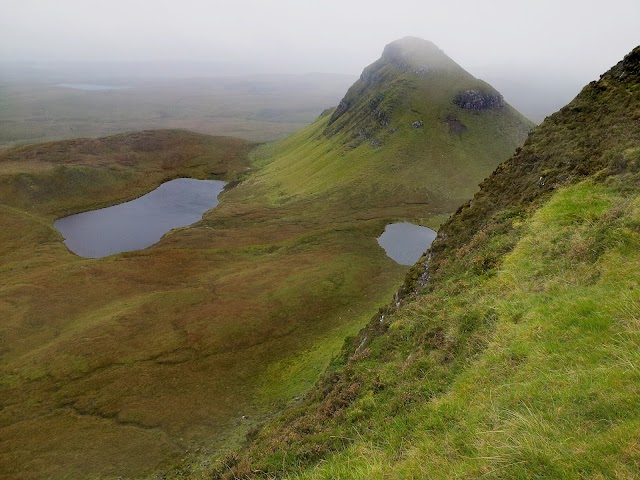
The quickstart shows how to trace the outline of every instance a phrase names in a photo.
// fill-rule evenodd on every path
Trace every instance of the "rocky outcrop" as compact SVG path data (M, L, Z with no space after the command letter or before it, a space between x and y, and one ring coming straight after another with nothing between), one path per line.
M340 102L333 113L328 123L329 126L333 123L344 114L348 111L351 106L352 101L345 96Z
M458 106L464 109L479 111L482 110L500 108L504 106L504 99L498 92L491 93L475 90L467 90L457 94L453 102Z

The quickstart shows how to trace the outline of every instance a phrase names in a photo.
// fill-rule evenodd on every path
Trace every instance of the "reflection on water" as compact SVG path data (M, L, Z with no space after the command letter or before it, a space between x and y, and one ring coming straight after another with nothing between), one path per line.
M379 244L383 247L389 257L401 265L411 265L415 264L432 243L436 236L436 232L429 228L406 222L387 225L383 234L377 239Z
M85 257L97 258L117 253L145 248L159 241L162 236L171 229L189 225L201 219L204 213L218 204L218 195L223 189L225 182L214 180L198 180L182 178L166 182L151 192L135 200L110 207L69 216L58 220L53 225L64 236L67 247L76 254Z

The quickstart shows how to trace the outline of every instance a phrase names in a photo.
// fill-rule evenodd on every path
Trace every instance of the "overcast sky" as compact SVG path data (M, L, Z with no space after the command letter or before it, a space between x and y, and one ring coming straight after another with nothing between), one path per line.
M261 72L299 73L313 71L359 74L363 67L378 58L384 45L397 38L412 35L431 40L462 66L475 74L508 69L593 78L607 69L640 43L640 0L463 0L434 2L430 0L123 0L0 0L0 60L108 60L112 61L165 60L209 61L251 66Z

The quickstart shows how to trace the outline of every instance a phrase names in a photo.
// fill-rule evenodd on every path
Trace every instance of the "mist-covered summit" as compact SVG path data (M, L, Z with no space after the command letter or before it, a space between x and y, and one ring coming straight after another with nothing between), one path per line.
M494 111L497 115L516 116L522 123L528 123L505 102L501 94L488 84L475 78L448 56L432 42L415 37L406 37L387 44L379 59L364 69L360 77L348 91L332 114L325 131L326 135L346 134L348 142L355 146L366 141L375 147L380 147L393 135L407 128L423 128L431 119L431 126L444 125L453 135L461 136L468 128L461 118L465 112Z
M463 69L433 43L429 41L416 37L404 37L386 45L383 51L381 58L373 65L370 68L377 64L391 64L403 71L411 71L417 74L427 74L432 71L437 70L446 70L451 71Z

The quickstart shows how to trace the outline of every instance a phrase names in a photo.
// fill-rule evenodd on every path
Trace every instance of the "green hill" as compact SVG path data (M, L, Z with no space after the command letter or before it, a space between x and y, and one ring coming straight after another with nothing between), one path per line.
M255 433L243 451L226 455L204 478L382 479L387 478L638 478L640 474L640 112L640 46L598 80L587 85L576 99L532 131L524 145L481 184L481 190L441 227L431 250L411 271L394 302L381 310L357 336L350 338L316 386L299 405Z
M328 111L309 127L283 141L269 146L257 155L260 171L250 180L278 187L269 194L274 201L288 201L303 196L323 195L364 211L379 206L383 208L423 203L422 215L430 225L436 226L477 190L478 179L483 179L523 141L532 124L504 102L501 96L487 84L474 78L429 41L408 37L387 45L381 58L365 69L359 80L353 85L335 110ZM405 216L416 218L407 210ZM395 216L403 217L401 209Z
M388 45L381 60L368 69L333 114L328 112L302 131L278 143L254 147L238 139L209 137L182 131L160 131L75 140L23 147L0 154L0 223L0 279L0 478L105 478L139 476L178 462L237 446L247 432L307 392L347 337L355 334L400 285L407 270L389 259L375 241L388 222L403 219L436 227L477 190L477 184L519 145L532 124L508 106L492 88L470 76L428 42L408 38ZM172 231L151 248L98 259L82 259L70 253L51 224L57 217L131 199L176 176L227 179L236 185L222 194L220 204L195 225ZM373 73L382 77L370 84L361 85ZM383 97L375 107L370 100Z

